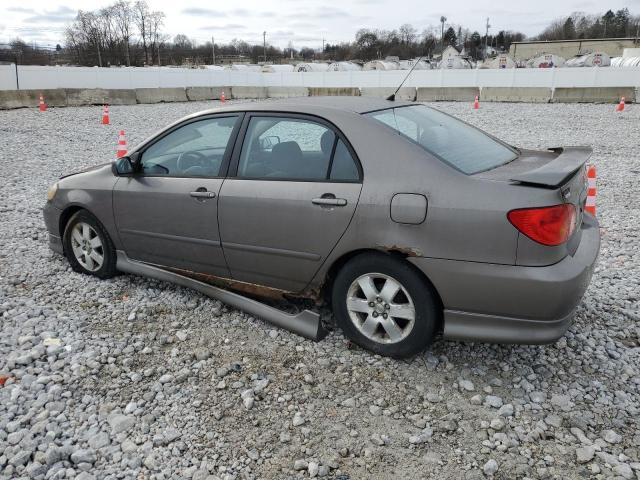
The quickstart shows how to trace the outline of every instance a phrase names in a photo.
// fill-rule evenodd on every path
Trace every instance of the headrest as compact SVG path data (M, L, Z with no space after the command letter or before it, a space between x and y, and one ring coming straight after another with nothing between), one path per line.
M286 173L292 172L303 160L303 154L297 142L293 141L289 141L285 142L282 142L275 145L272 150L272 168L281 172Z
M332 150L335 136L331 130L326 130L321 137L320 144L322 152L326 154L326 155L330 155Z

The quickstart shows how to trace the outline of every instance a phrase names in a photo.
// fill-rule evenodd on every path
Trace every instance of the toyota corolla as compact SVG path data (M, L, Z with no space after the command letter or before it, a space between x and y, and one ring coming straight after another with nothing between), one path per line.
M589 283L600 245L597 219L585 211L587 184L585 165L592 151L585 147L561 147L537 152L516 148L447 114L420 104L359 97L320 97L225 106L185 117L150 138L116 161L62 178L50 188L44 213L51 249L66 256L73 270L105 279L123 271L188 286L306 337L320 339L324 331L317 308L281 309L282 300L298 305L303 298L330 305L336 322L350 340L376 353L398 357L409 356L426 348L440 332L444 338L492 342L547 343L562 337Z

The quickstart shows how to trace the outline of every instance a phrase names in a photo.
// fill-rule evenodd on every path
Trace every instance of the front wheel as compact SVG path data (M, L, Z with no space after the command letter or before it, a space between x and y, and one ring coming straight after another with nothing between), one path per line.
M382 253L366 253L353 258L340 270L333 285L332 298L333 311L338 324L349 339L361 346L381 355L402 358L412 356L427 347L433 340L437 323L441 314L433 289L413 268L404 261Z
M76 272L93 275L103 279L113 277L116 272L116 255L114 246L107 232L98 219L86 210L80 210L71 217L66 226L63 237L64 250L72 268Z

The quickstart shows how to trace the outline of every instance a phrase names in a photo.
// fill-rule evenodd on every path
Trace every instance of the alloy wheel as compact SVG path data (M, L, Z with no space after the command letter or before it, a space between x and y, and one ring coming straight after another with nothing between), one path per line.
M411 332L414 326L416 313L414 303L410 295L400 282L390 276L379 273L371 273L360 276L353 281L349 288L346 301L349 317L360 333L369 339L379 343L396 343L405 339Z
M78 222L73 228L71 234L71 245L75 258L82 267L91 272L95 272L101 268L104 262L104 248L101 238L93 227L87 223L83 222Z

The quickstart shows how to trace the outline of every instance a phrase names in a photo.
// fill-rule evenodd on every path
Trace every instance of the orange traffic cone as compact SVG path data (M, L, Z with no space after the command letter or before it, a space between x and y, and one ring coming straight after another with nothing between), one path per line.
M121 130L119 134L119 137L117 153L117 158L121 158L127 154L127 148L125 136L125 131Z
M109 111L109 107L108 104L105 104L103 108L102 123L104 125L109 125L110 123Z
M221 92L220 101L223 103L225 103L225 95L224 91Z
M588 190L585 208L585 211L588 212L594 216L596 215L596 167L592 165L587 167Z
M44 98L42 93L41 92L39 99L39 111L41 112L45 112L47 109L46 102L45 104Z
M616 108L616 111L620 112L624 111L625 105L625 97L621 97L620 101Z
M473 109L475 109L475 110L479 109L479 99L478 95L476 95L473 104Z

